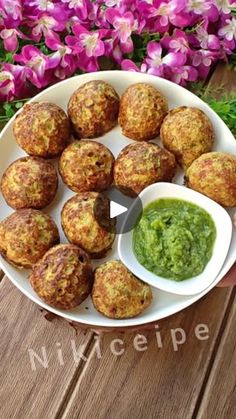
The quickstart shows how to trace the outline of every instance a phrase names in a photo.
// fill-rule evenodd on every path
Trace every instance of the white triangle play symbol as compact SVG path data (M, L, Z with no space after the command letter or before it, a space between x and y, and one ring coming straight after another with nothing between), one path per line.
M110 218L112 218L116 217L121 214L127 211L127 208L113 201L110 201Z

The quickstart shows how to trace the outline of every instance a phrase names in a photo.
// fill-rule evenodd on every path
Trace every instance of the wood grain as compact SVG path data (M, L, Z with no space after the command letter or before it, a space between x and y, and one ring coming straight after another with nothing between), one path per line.
M216 92L215 96L218 97L223 96L221 95L227 94L236 93L236 72L228 67L224 64L223 63L218 65L211 78L206 89L207 90L211 90L215 88ZM219 90L217 94L217 89L219 89Z
M199 419L230 419L236 417L234 389L235 385L236 358L235 349L236 345L234 331L236 320L235 308L230 311L234 291L227 289L215 289L203 299L187 309L158 323L163 348L158 347L156 332L153 324L145 325L149 330L140 331L147 339L147 348L144 352L133 349L136 332L100 334L101 348L101 358L98 358L98 345L92 332L76 331L64 321L53 316L46 316L53 321L47 321L38 307L19 292L5 277L0 283L1 300L0 315L1 338L0 343L1 370L0 379L0 418L9 418L90 419L121 419L166 418L189 419L198 414ZM219 66L214 73L210 82L210 86L225 84L224 92L236 90L236 74L228 71L225 67ZM42 347L45 347L49 367L45 368L36 361L36 370L32 371L28 350L32 349L42 357ZM174 352L172 331L180 327L186 332L186 341ZM209 329L209 339L200 341L195 335L195 328L203 322ZM76 364L73 358L71 341L75 340L76 346L83 345L82 352L86 358ZM112 352L110 346L117 337L124 342L124 354L116 357ZM60 365L57 352L61 347L64 365ZM224 327L223 340L221 338Z
M84 344L83 352L86 356L86 351L89 347L93 333L82 331L76 334L75 330L65 322L61 321L50 322L45 319L43 313L39 312L39 307L28 299L14 287L6 277L0 283L1 300L0 311L0 328L1 332L0 345L0 363L1 367L0 382L0 418L53 418L58 405L66 396L69 391L75 377L77 382L77 375L84 361L80 361L77 366L74 360L70 341L75 340L76 348ZM46 369L35 359L36 370L32 370L29 352L31 348L43 359L42 346L45 350L48 364ZM57 351L61 347L64 365L60 365Z
M215 345L231 294L231 289L215 289L206 297L189 308L176 315L163 320L158 323L161 334L163 348L158 348L155 331L143 332L147 340L147 350L139 352L134 349L133 342L135 334L106 334L101 337L102 357L98 359L96 345L91 353L89 362L83 371L67 406L61 406L57 418L107 419L150 418L191 418ZM172 342L171 329L182 328L186 333L186 342L175 351ZM110 347L112 340L120 337L124 343L125 353L121 356L115 356L111 351ZM209 329L209 339L199 341L195 335L195 328L200 324L206 324Z
M235 297L227 324L218 349L217 353L205 391L197 418L202 419L208 418L209 419L234 419L236 416L236 299Z

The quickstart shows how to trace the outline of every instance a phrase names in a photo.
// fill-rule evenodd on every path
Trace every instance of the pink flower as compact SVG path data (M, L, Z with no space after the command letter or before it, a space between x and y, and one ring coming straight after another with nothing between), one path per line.
M156 75L163 76L165 67L181 66L185 64L186 60L186 55L182 53L178 52L171 52L166 55L162 58L162 48L160 44L154 41L150 41L147 46L147 50L148 56L144 61L148 68L147 72Z
M137 72L146 72L147 68L146 64L144 63L142 64L140 70L138 67L132 60L126 59L121 62L121 66L122 70Z
M229 14L231 11L232 4L229 3L229 0L215 0L215 2L217 9L221 12L225 14Z
M11 100L15 97L22 97L26 91L26 72L24 67L17 65L13 65L8 63L4 63L0 72L0 100L3 101L7 100L7 101Z
M88 14L88 2L85 0L61 0L63 4L64 3L67 4L69 9L74 9L78 15L79 19L84 20L87 18Z
M171 69L172 75L171 80L176 83L180 85L185 86L188 81L196 81L198 77L198 72L195 68L185 65L187 66L178 67L174 67Z
M3 15L4 19L9 20L18 21L19 24L22 19L22 4L21 0L0 0L0 6L1 14Z
M59 62L56 69L55 68L54 74L57 78L62 79L64 79L72 75L76 69L76 64L74 56L72 54L72 49L62 43L58 35L54 33L49 33L51 34L46 35L45 40L47 47L54 51L56 51L54 55L54 57L58 58Z
M28 39L24 34L17 29L4 29L0 32L0 36L3 40L4 44L4 48L8 51L16 51L18 47L18 37L22 39Z
M198 15L202 15L203 14L211 8L211 4L210 1L206 0L188 0L187 3L187 10L190 12L192 12Z
M218 50L220 47L220 42L218 38L214 35L213 34L209 34L206 29L201 26L197 28L196 33L197 33L196 37L200 43L201 48L206 49Z
M79 54L78 55L77 64L80 69L85 72L94 72L99 70L99 66L98 64L97 57L88 57L85 52L86 51L83 51Z
M110 8L112 9L107 9L105 15L108 22L112 24L115 30L113 35L119 39L121 44L121 48L124 53L128 53L132 51L133 49L133 43L131 38L131 34L133 29L134 23L134 17L132 13L130 12L126 12L122 15L118 9Z
M152 2L148 1L141 1L140 11L144 13L144 16L148 19L155 19L154 26L156 31L160 31L162 33L168 30L169 23L176 24L179 26L183 26L189 23L189 17L187 22L185 13L180 14L186 6L186 0L171 0L167 1L167 0L162 1L158 0L153 0Z
M236 40L236 20L233 16L232 19L226 19L225 23L227 24L218 30L220 31L218 32L219 36L225 37L228 41Z
M194 67L197 67L201 65L202 64L206 67L210 67L212 63L216 58L217 57L213 52L204 50L198 50L200 51L195 51L192 58L192 63Z
M187 0L187 9L189 13L193 13L198 16L207 16L208 20L213 22L217 21L218 17L219 17L219 13L218 9L212 0Z
M49 0L30 0L28 4L30 7L34 7L35 6L41 11L46 11L50 12L54 7L53 1Z
M54 55L46 56L34 46L28 45L23 47L20 54L15 54L14 58L16 62L24 65L27 69L27 77L36 87L41 88L47 85L51 82L52 78L52 73L46 70L54 69L60 63L60 58Z
M49 33L53 31L61 31L65 28L64 23L59 22L53 17L46 14L41 14L38 19L31 21L33 22L28 22L28 26L33 26L32 33L32 37L35 41L39 42L41 38L43 35L45 36Z
M66 42L72 49L74 53L79 53L84 51L87 57L94 57L103 56L105 49L104 44L101 38L103 36L103 32L98 30L98 31L89 32L86 28L79 24L75 24L73 27L73 32L76 36L66 36Z
M222 52L218 51L198 50L200 51L195 51L192 57L192 65L197 68L199 76L199 78L205 80L207 77L211 68L212 63L214 62L221 57L221 53Z
M227 60L227 55L231 55L235 49L236 45L236 44L235 40L228 41L226 38L221 41L221 45L223 60L224 58L226 62Z
M115 6L120 7L122 3L122 0L105 0L105 2L106 6L111 7Z
M14 97L15 93L15 82L14 77L12 73L8 71L3 70L1 71L0 72L0 99L1 101L10 100Z
M184 31L183 31L179 29L175 29L172 36L164 36L161 41L161 43L163 47L171 51L176 52L180 52L184 54L188 52L189 48L189 45L187 36Z

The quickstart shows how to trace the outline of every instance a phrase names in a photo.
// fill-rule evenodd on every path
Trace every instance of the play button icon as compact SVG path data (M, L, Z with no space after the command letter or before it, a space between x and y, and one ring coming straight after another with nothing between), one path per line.
M122 205L118 204L117 202L111 201L110 202L110 218L113 218L118 216L126 212L128 209Z
M95 201L94 208L94 215L99 225L105 229L110 232L116 232L117 234L124 233L132 230L136 224L137 221L142 212L142 204L141 199L137 196L132 198L125 195L115 188L111 188L108 192L99 193L98 197Z

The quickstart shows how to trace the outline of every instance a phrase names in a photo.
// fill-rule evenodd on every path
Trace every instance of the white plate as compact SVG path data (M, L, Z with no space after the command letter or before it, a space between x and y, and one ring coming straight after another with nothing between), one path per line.
M224 265L218 277L204 292L194 296L181 296L172 294L153 288L154 301L150 307L139 316L131 319L119 320L109 319L96 312L89 298L76 309L68 311L64 311L52 308L40 300L31 287L27 278L28 272L24 270L18 270L7 263L4 259L0 257L0 266L15 285L30 299L53 313L71 320L95 326L121 327L139 325L158 320L181 310L195 302L212 289L215 285L227 272L236 260L236 231L234 231L230 248ZM193 94L185 89L166 80L150 75L132 72L118 71L106 71L108 72L91 73L74 77L59 83L47 89L33 98L30 102L39 101L51 101L66 109L69 97L80 85L88 81L99 79L104 80L112 84L120 95L131 83L144 82L150 83L161 91L167 98L170 108L182 105L195 106L203 110L209 117L213 123L216 135L215 149L236 154L236 142L230 131L222 121L206 104ZM11 162L25 154L17 145L14 139L12 130L13 118L2 131L0 145L0 176ZM62 185L61 180L55 201L46 210L55 220L60 230L61 242L67 242L60 225L60 211L65 201L74 193ZM100 140L117 156L121 149L132 141L121 135L121 129L117 126ZM0 219L4 218L12 212L11 208L7 206L2 196L0 196ZM106 259L95 262L98 264L110 259L118 257L116 241L111 252ZM179 171L174 179L176 183L183 184L183 172ZM234 211L229 211L232 217Z
M230 245L232 233L232 222L230 217L226 210L214 201L203 195L191 189L172 183L166 183L160 182L149 186L142 191L139 195L144 209L150 203L157 199L164 198L173 198L182 199L199 206L209 213L214 221L216 229L216 237L214 245L212 257L201 274L183 281L174 281L158 276L141 265L137 259L133 250L133 231L129 231L118 236L118 251L121 261L137 276L152 286L160 289L164 291L180 295L192 295L200 293L210 286L217 276L226 258ZM128 211L123 227L126 232L126 226L130 219L133 220L135 216L136 200Z

